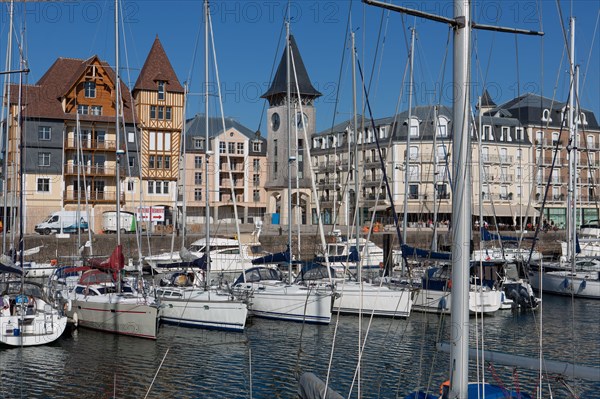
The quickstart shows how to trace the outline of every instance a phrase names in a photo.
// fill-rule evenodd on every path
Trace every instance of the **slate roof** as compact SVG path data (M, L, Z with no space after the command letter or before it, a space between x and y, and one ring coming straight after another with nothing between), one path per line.
M522 125L545 125L546 121L542 121L543 110L546 109L550 110L550 117L552 120L549 124L550 127L559 128L561 124L561 113L565 106L565 102L553 101L549 98L540 96L532 93L527 93L506 102L487 112L485 115L501 115L516 118ZM585 114L588 124L585 128L597 130L600 129L598 122L593 112L582 108L581 112Z
M321 93L314 88L311 82L294 38L291 34L290 36L290 43L291 57L293 57L293 63L291 67L295 66L299 89L302 96L316 98L321 96ZM274 96L287 93L287 62L286 51L284 51L280 62L270 87L260 98L269 99ZM290 72L291 86L290 90L292 94L297 94L296 83L296 79L293 68L290 68Z
M206 122L204 114L197 114L192 118L186 120L186 126L185 133L187 142L186 143L186 147L190 149L193 148L193 138L205 138L205 124ZM235 129L247 137L252 141L258 139L263 142L263 147L266 146L266 139L261 136L257 136L256 132L243 125L234 119L226 116L225 121L226 130L233 128ZM209 137L212 138L217 136L223 133L223 125L221 117L209 117Z
M485 89L481 99L481 106L484 107L494 107L497 105L492 99L488 91Z
M23 96L24 116L32 118L43 118L69 120L75 120L77 117L76 113L64 113L62 106L62 100L77 82L81 81L83 75L88 65L97 62L106 70L109 79L114 83L116 79L115 73L111 66L94 55L88 59L58 58L35 85L23 85ZM120 87L126 123L134 123L130 100L131 96L128 87L121 81ZM115 116L78 115L80 120L114 122ZM18 104L18 85L14 84L11 87L11 103Z
M157 90L157 81L165 81L166 85L165 90L169 92L184 93L184 89L179 81L175 72L157 35L136 82L133 89L134 92L138 90Z

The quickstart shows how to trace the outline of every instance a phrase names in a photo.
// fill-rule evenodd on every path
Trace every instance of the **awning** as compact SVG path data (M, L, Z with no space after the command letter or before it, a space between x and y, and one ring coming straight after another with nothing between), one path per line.
M493 206L493 209L491 205L485 205L482 207L483 211L483 216L488 216L511 217L517 217L521 216L526 217L532 217L538 215L538 210L532 207L528 210L526 205L522 206L516 205L504 205L498 204ZM480 216L480 208L478 205L474 205L473 210L473 215Z
M370 213L376 211L374 212L384 211L390 208L391 207L390 205L386 203L381 203L383 204L379 204L368 209Z

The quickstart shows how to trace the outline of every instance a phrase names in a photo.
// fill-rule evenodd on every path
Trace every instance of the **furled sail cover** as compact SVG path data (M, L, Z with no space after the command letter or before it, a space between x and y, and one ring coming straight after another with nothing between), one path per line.
M117 245L108 259L104 258L92 258L88 260L88 264L93 267L100 269L104 269L116 271L121 271L124 267L124 256L122 250L122 245Z
M253 265L271 264L284 263L290 263L290 250L288 245L286 251L271 254L258 258L252 260Z
M451 260L451 253L439 252L431 251L413 247L404 244L401 247L402 251L402 255L405 259L409 257L414 257L423 259L444 260Z
M353 247L353 249L348 255L330 256L326 258L331 263L338 262L359 262L360 258L359 254L355 247ZM314 262L326 262L326 259L324 256L319 256L314 258Z

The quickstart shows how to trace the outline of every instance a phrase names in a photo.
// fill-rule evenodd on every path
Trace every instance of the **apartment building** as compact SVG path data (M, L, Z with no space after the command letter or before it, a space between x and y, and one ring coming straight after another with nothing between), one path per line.
M237 218L242 222L253 223L256 218L263 220L266 210L267 161L266 153L267 145L265 138L231 118L208 117L208 145L206 141L206 115L197 115L186 121L185 154L185 165L181 172L181 185L179 189L178 207L182 209L185 202L186 208L187 225L204 224L206 219L206 200L209 205L209 220L213 223L231 223L235 221L235 211L234 202L237 207Z
M21 178L23 182L23 210L26 233L33 232L33 227L53 211L78 209L89 213L90 226L95 231L101 231L103 212L116 210L118 191L122 210L137 212L142 208L157 207L164 210L163 217L156 223L170 225L183 221L183 191L178 196L178 187L186 190L185 198L189 199L189 222L198 221L203 195L198 161L204 149L196 146L206 134L197 117L189 121L188 152L183 152L184 102L185 92L158 37L152 46L132 90L120 82L120 121L117 138L116 120L116 78L114 70L97 56L86 59L59 58L35 85L10 86L10 117L8 121L7 158L5 162L8 213L4 225L12 228L19 213ZM232 119L227 118L225 131L215 121L211 122L210 145L215 154L210 161L215 163L209 194L214 220L233 218L232 189L238 206L240 220L252 222L254 216L264 216L267 199L264 188L266 181L266 140ZM190 180L178 185L185 169ZM23 145L23 171L21 175L21 141ZM19 126L19 104L22 118Z
M36 84L23 86L20 92L18 85L12 85L10 93L10 117L8 121L8 156L6 160L6 172L8 215L4 224L12 228L19 205L19 187L23 186L24 222L26 232L32 232L34 225L42 221L50 212L60 210L89 209L91 228L98 228L104 211L115 209L117 190L116 172L118 167L121 176L136 182L139 174L136 164L123 162L125 157L137 158L135 118L128 88L121 83L120 88L122 95L122 114L119 141L116 135L116 77L113 69L96 55L84 60L59 57ZM122 192L121 201L125 205L131 202L132 197ZM22 120L19 125L19 104Z

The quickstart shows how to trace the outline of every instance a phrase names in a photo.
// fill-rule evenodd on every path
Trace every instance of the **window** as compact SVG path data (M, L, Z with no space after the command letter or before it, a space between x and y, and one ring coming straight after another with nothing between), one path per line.
M259 141L254 141L253 144L253 151L256 152L260 152L261 150L261 142Z
M518 127L515 129L516 135L516 139L521 141L524 140L524 129L522 127Z
M81 115L86 115L89 113L89 109L88 105L85 105L79 104L77 108L77 113Z
M96 105L92 105L90 108L90 113L91 115L100 116L102 115L102 106Z
M516 157L517 161L521 161L523 160L522 153L523 155L523 151L520 147L518 150L517 148L517 156L516 154L517 158Z
M51 140L51 127L47 126L40 126L38 132L38 139L46 141Z
M96 83L94 82L85 82L84 85L85 97L88 98L95 98L96 96Z
M165 98L165 81L158 81L158 100L164 100Z
M228 153L230 154L234 154L235 152L235 143L227 143L228 145Z
M202 167L202 157L200 156L195 156L194 159L194 168L197 169L201 169Z
M273 166L273 172L276 174L278 171L278 165L277 161L274 161Z
M244 154L244 143L237 143L237 154Z
M156 168L158 169L162 169L163 167L163 156L161 155L157 155L156 158Z
M260 171L260 160L258 159L254 159L253 162L253 171L256 172Z
M135 156L129 156L128 160L128 164L130 168L136 167L135 166Z
M170 169L171 167L171 157L169 156L164 156L164 169Z
M482 139L494 140L494 138L491 127L492 126L486 125L483 128L483 134Z
M253 177L253 183L254 187L259 187L260 185L260 175L258 174L254 174Z
M409 199L418 199L419 195L419 189L418 191L419 186L415 184L411 184L410 186L409 184Z
M40 152L38 155L38 166L43 167L49 167L50 165L51 158L51 154L47 152Z
M149 164L149 168L154 169L156 164L156 156L154 155L149 155L149 159L148 164Z
M172 107L166 107L165 110L165 119L167 120L171 120L172 118Z
M516 167L515 172L516 170L516 177L517 181L521 181L522 175L522 168L520 167Z
M223 142L220 142L219 145L219 153L221 154L225 154L227 149L227 143Z
M202 183L202 173L200 172L195 172L194 177L194 184L197 185L201 185Z
M156 114L157 116L156 110L157 112L157 107L153 105L151 106L150 107L150 119L156 119Z
M417 160L419 156L419 147L417 146L412 146L410 147L409 158L411 160ZM375 161L375 158L373 158L373 161Z
M37 192L46 192L44 193L50 192L50 179L48 178L38 178L37 181Z
M501 148L500 151L500 161L501 163L505 163L509 162L509 160L507 148Z
M194 144L194 148L199 149L204 149L204 139L200 138L194 138L193 140Z
M419 121L416 119L412 118L410 122L410 137L419 137Z
M273 156L275 156L275 158L278 154L278 144L277 146L278 142L277 139L274 139L273 142L274 149L273 150Z
M253 190L253 201L260 201L260 190Z
M202 199L202 189L199 188L195 188L194 191L194 200L197 201L201 201Z
M409 176L408 180L411 181L419 181L419 166L417 165L410 165L409 168Z
M560 138L559 132L552 132L552 144L553 146L560 145L559 142L559 136Z
M158 113L157 118L160 119L164 119L164 108L163 106L159 106L158 109Z
M544 109L543 112L542 117L542 121L545 122L551 122L552 120L550 116L550 110L548 109Z
M148 181L148 194L168 194L169 192L169 182L167 181Z
M135 133L133 132L128 132L128 142L130 143L134 143L135 141Z
M133 180L128 180L127 183L127 191L132 192L134 191L135 185Z

